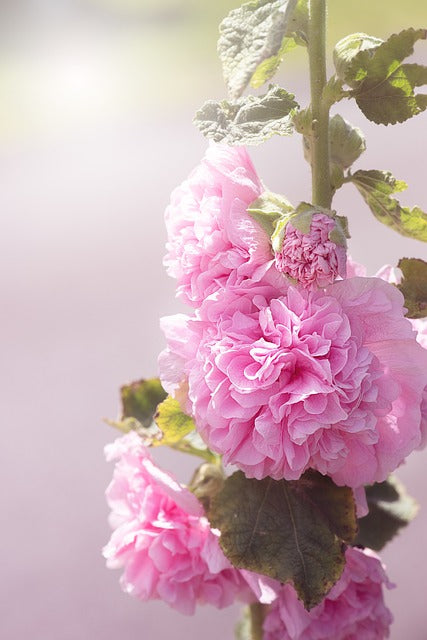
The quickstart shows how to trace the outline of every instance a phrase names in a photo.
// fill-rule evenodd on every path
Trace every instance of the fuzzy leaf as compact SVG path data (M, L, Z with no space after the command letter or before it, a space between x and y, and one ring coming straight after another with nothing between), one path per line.
M405 305L408 310L407 317L412 318L422 318L427 317L427 263L421 259L413 258L404 258L399 261L398 266L402 272L403 276L402 282L398 286L405 299Z
M380 551L387 543L393 539L400 529L410 523L417 513L418 506L415 500L408 495L404 487L394 476L390 476L389 480L366 487L366 495L370 514L358 520L359 532L353 544L371 548L376 551Z
M168 396L163 388L158 377L146 380L143 379L123 386L120 388L122 407L122 420L129 418L133 418L139 422L143 427L148 427L151 425L158 406Z
M333 58L338 78L343 82L352 87L357 86L358 82L357 77L357 72L359 65L356 56L363 51L364 61L371 58L374 52L384 41L378 38L370 36L364 33L353 33L340 40L335 46L333 53ZM356 58L356 62L352 62Z
M253 88L258 88L264 84L274 76L278 69L286 53L294 49L298 45L293 38L284 37L282 44L277 54L268 58L267 58L260 63L251 77L250 84Z
M234 99L240 97L250 81L253 75L261 63L279 54L287 30L288 24L298 0L253 0L231 11L220 25L220 36L218 42L218 52L223 68L223 73L230 97Z
M330 120L330 161L343 169L347 169L355 162L366 149L366 142L362 131L358 128L352 125L338 114L336 114Z
M275 481L269 477L261 481L247 478L241 471L226 479L222 490L212 499L208 516L212 525L221 531L220 544L225 554L234 566L257 572L284 582L292 582L307 610L318 604L340 576L344 566L344 542L351 543L357 531L354 502L351 488L337 487L331 479L310 469L297 481Z
M255 145L263 142L275 134L282 135L290 135L293 131L292 118L298 107L293 95L276 86L272 85L264 96L248 96L240 99L233 103L226 101L217 102L209 101L197 112L194 121L203 135L217 142L224 142L230 145Z
M282 217L295 209L283 196L270 192L263 192L261 196L251 203L246 212L262 227L269 237L271 237L275 230L276 222Z
M415 95L414 88L426 83L426 69L420 65L402 64L402 61L413 53L415 43L419 40L427 38L427 30L423 29L416 30L411 28L392 35L388 40L375 47L359 51L350 61L345 71L346 82L353 88L351 95L355 98L359 107L368 119L378 124L393 124L404 121L421 112L427 107L427 95Z
M377 219L402 235L427 242L427 215L418 207L402 207L396 199L391 197L394 193L404 191L407 187L405 182L397 180L389 172L374 170L359 170L349 177L349 181L353 182Z

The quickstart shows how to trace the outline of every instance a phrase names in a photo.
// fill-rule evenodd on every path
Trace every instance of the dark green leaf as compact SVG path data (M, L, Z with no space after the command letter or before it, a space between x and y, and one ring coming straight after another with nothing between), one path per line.
M366 493L369 510L369 514L359 520L359 531L354 543L374 550L379 551L405 526L414 518L418 510L417 502L408 495L402 484L394 477L390 475L389 480L366 487Z
M253 0L231 11L220 25L220 36L218 42L218 51L230 97L234 99L240 97L260 64L267 60L277 56L280 52L290 19L298 0Z
M387 41L363 50L359 50L347 63L343 72L345 80L353 89L351 94L366 117L377 124L393 124L404 121L421 112L427 107L427 95L415 95L414 88L426 84L426 69L420 65L408 64L402 64L402 61L413 53L415 44L418 40L426 39L427 33L426 29L407 29L397 34L393 34Z
M394 193L404 191L407 187L405 182L397 180L389 172L374 170L359 170L349 177L349 181L353 182L377 219L402 235L427 242L427 215L418 207L402 207L396 199L391 197Z
M298 107L293 95L278 87L271 85L267 93L262 96L248 96L240 99L233 103L226 101L217 102L209 100L196 114L194 122L204 136L212 139L216 142L224 142L230 145L255 145L261 143L275 134L282 135L290 135L293 131L292 118Z
M212 525L221 531L220 544L225 554L234 566L267 575L282 582L292 582L305 607L309 609L318 604L340 576L344 566L344 543L351 543L357 531L353 494L350 488L335 486L330 478L310 470L297 481L275 481L269 477L261 481L247 478L240 471L225 480L223 489L212 499L208 516Z
M273 235L277 220L295 209L283 196L270 192L263 192L261 196L251 203L247 210L248 214L262 227L269 237Z
M122 406L122 420L128 418L133 418L139 422L143 427L149 427L152 422L158 406L167 396L158 378L153 378L146 380L141 380L122 386L120 390Z
M411 258L404 258L399 261L398 266L402 272L403 276L402 282L398 287L404 296L405 300L405 305L408 310L407 317L412 318L420 318L427 317L427 263L421 259Z

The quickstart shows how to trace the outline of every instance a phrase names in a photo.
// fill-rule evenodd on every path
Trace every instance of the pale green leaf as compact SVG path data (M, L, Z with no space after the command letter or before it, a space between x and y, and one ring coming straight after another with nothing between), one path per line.
M383 42L383 40L368 35L364 33L353 33L340 40L335 46L333 53L333 59L338 78L350 86L357 86L357 82L356 78L358 69L358 64L351 64L359 53L364 52L364 56L365 62L371 58L375 51Z
M249 96L239 99L233 103L226 101L217 102L209 101L197 112L194 121L203 135L217 142L224 142L230 145L257 145L274 135L290 135L293 131L292 118L298 107L293 95L276 86L272 85L264 96Z
M336 114L330 120L330 159L332 163L337 165L342 169L348 169L360 156L366 149L366 142L363 133L359 128L352 125L338 114Z
M427 98L424 94L417 95L414 91L416 87L426 84L426 69L420 65L408 64L402 64L402 61L413 53L416 41L427 38L427 30L410 28L392 35L388 40L379 44L366 49L359 50L344 66L343 74L346 82L353 90L351 94L366 117L377 124L394 124L398 122L402 122L424 110L427 105Z
M427 317L427 263L421 259L413 258L404 258L399 261L398 266L402 272L403 276L402 282L398 286L405 299L405 306L408 310L407 317L412 318L422 318Z
M238 98L246 88L259 65L265 60L275 56L279 53L287 30L288 24L298 0L253 0L231 11L220 25L220 36L218 42L218 52L223 68L223 73L231 99Z
M406 489L394 476L390 476L388 480L366 487L366 496L370 514L358 520L359 530L353 544L370 548L379 552L387 543L393 539L400 529L408 525L417 514L418 506L415 500L407 494Z
M409 208L401 206L399 202L391 196L395 193L405 190L407 186L405 182L397 180L389 172L374 170L359 170L348 178L357 188L375 216L379 221L405 236L427 242L427 215L418 207Z
M337 487L330 478L310 470L297 481L278 481L268 478L260 481L246 478L242 472L237 472L225 480L224 487L211 501L208 516L212 525L221 531L220 544L225 554L234 566L267 575L284 583L291 582L308 610L319 603L341 575L344 565L344 543L351 543L357 531L354 500L351 488Z

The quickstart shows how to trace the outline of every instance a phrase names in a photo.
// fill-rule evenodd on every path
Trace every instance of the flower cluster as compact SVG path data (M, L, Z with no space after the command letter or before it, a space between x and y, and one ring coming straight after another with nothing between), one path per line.
M178 314L161 320L168 346L159 357L160 378L165 390L179 401L184 411L193 417L198 432L213 451L221 455L225 464L235 465L249 477L297 480L309 468L353 489L359 518L368 512L363 485L384 480L410 452L427 441L427 347L427 323L406 320L403 296L393 284L390 269L368 278L362 267L347 260L343 228L334 213L310 208L279 219L272 237L246 210L264 189L245 150L213 144L191 176L173 194L166 215L168 239L165 263L169 274L178 280L177 295L192 307L191 315ZM345 571L323 601L308 613L298 599L294 588L233 567L222 553L218 541L220 532L211 527L202 506L192 493L155 465L141 439L132 432L106 448L108 460L117 459L113 480L107 491L113 534L104 551L108 566L122 568L122 588L142 600L161 599L185 614L194 612L196 604L209 603L222 608L238 599L272 604L264 623L264 640L380 640L387 637L392 616L383 602L382 586L390 586L379 559L370 550L347 549Z
M169 251L166 262L178 278L179 292L185 291L195 309L191 316L178 315L162 321L169 347L160 355L160 376L167 391L179 396L209 447L223 456L225 463L235 464L252 478L298 479L306 469L313 468L332 477L337 484L354 487L385 479L421 441L421 410L423 393L427 383L427 353L417 344L411 323L404 317L403 297L395 287L379 278L354 277L333 281L345 273L345 248L333 242L336 218L311 211L307 228L285 224L280 254L272 264L268 234L245 211L251 197L259 196L260 184L245 151L212 145L200 166L173 196L168 212ZM204 245L220 237L213 250ZM204 232L198 233L203 220Z

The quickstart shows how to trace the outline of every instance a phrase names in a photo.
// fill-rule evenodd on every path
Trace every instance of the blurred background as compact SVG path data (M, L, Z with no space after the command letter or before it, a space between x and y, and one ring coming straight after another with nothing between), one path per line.
M232 637L238 609L222 611L202 607L194 619L183 617L159 603L143 605L120 592L118 572L106 571L100 550L109 537L104 491L113 469L103 461L103 446L118 435L101 418L117 416L119 386L124 382L157 374L157 353L165 346L158 325L159 317L182 309L174 298L174 285L162 269L165 235L162 216L171 191L201 158L207 144L191 123L194 112L206 99L226 97L215 50L219 20L238 2L187 0L0 0L0 158L2 349L0 364L3 420L0 452L3 496L1 537L0 636L6 640L135 640ZM416 452L398 474L423 506L417 519L384 553L390 577L398 587L386 597L395 617L392 639L425 640L427 573L425 546L427 530L426 455ZM338 110L367 134L368 148L357 167L387 169L412 184L401 201L427 207L425 184L426 115L389 129L370 124L350 104L341 103ZM340 191L335 206L350 219L352 257L368 266L370 272L403 256L427 257L426 245L402 238L375 221L350 184ZM426 26L427 6L418 0L360 0L356 3L330 0L329 44L351 32L364 31L381 37L408 26ZM251 153L258 171L269 188L283 193L293 202L310 198L308 169L302 158L299 137L274 139ZM308 99L304 51L290 53L279 80L304 106ZM159 452L161 462L185 481L194 465L178 455ZM426 44L418 45L418 60L427 60Z

